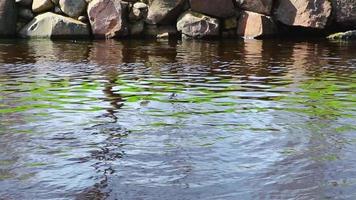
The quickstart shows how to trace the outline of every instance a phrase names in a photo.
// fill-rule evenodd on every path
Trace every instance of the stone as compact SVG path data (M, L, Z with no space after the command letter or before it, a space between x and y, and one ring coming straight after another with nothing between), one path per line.
M131 10L129 15L129 19L132 21L136 21L138 20L145 19L147 17L148 11L148 5L144 3L140 2L138 2L134 4Z
M32 9L34 13L40 13L50 10L54 7L54 5L51 0L33 0Z
M333 34L328 36L327 38L331 40L356 40L356 30L352 30L350 31L342 32Z
M266 15L271 15L271 12L273 4L273 0L236 0L237 6L242 9L248 11L250 11Z
M138 21L130 24L130 35L134 36L141 35L141 34L144 30L144 21L142 20L140 21Z
M34 0L16 0L15 2L20 5L23 6L31 6L33 1Z
M277 20L282 23L289 26L297 26L310 28L323 29L327 24L329 18L331 14L332 8L330 0L312 0L314 1L308 0L279 0L277 3L274 15Z
M148 24L152 24L167 25L175 23L177 18L181 14L184 9L185 4L187 0L153 0L149 7L148 14L146 21Z
M264 37L270 36L276 34L277 30L276 26L271 17L257 13L246 11L244 11L240 17L238 22L237 35L244 38L249 39L259 38Z
M356 0L332 0L333 10L333 11L335 18L335 22L339 25L349 28L356 28Z
M69 16L73 18L77 18L83 13L86 8L87 4L85 0L60 0L59 3L60 8L63 12L64 13Z
M34 17L34 15L31 9L29 9L21 7L21 8L18 9L18 16L23 19L27 21L29 21L33 19Z
M55 6L54 9L54 13L62 15L64 15L63 11L57 6Z
M221 18L227 18L233 16L235 13L235 7L233 3L233 0L218 0L220 1L212 0L190 0L191 10L195 12L202 13L211 16Z
M78 21L84 22L84 23L88 22L88 20L87 16L79 16L78 19Z
M30 22L20 30L19 34L21 37L52 38L64 38L85 37L89 37L90 31L89 33L89 28L87 24L81 22L68 17L63 16L49 12L48 12L38 15Z
M218 19L209 16L194 12L190 11L187 11L180 16L177 23L177 30L183 34L185 36L186 36L194 38L203 38L217 36L219 35L220 24Z
M178 32L175 26L167 25L160 25L162 26L154 25L146 25L144 31L144 35L147 37L152 38L156 38L160 35L164 34L168 34L170 38L178 35Z
M0 36L13 36L16 32L17 13L16 10L15 1L11 0L0 0Z
M50 0L54 3L52 4L59 5L59 0Z
M125 10L126 10L121 1L117 0L92 0L88 6L87 12L91 26L93 35L97 38L112 38L117 37L124 36L128 34L128 27L125 18L126 15Z

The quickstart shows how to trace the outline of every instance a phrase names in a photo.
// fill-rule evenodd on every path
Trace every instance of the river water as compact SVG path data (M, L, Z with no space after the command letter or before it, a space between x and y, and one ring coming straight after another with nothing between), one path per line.
M39 40L1 40L0 45L0 200L65 199L152 199L189 200L244 199L306 199L356 199L356 43L335 43L324 41L245 40L201 41L61 41Z

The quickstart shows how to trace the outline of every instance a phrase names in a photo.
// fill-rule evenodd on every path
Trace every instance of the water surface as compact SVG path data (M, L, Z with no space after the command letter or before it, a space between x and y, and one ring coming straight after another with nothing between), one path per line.
M169 199L173 200L194 199L245 199L356 199L356 50L356 43L332 43L324 41L286 41L280 40L214 41L90 41L2 40L0 44L0 199L57 199Z

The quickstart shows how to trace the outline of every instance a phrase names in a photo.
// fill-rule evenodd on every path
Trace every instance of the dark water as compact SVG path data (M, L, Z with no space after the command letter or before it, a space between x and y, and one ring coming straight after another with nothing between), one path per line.
M32 40L28 41L0 41L0 200L23 199L168 199L173 200L214 199L297 199L301 200L320 199L356 199L356 43L332 43L324 41L299 42L277 41L220 41L216 42L198 41L175 42L125 41L121 42L109 41L96 42Z

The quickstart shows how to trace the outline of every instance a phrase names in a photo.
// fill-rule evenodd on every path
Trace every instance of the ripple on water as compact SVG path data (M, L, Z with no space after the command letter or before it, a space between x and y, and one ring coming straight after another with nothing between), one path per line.
M252 41L197 41L167 42L145 41L49 41L41 40L23 41L0 41L0 197L11 199L228 199L355 199L355 124L355 56L352 52L354 43L339 44L323 42Z

